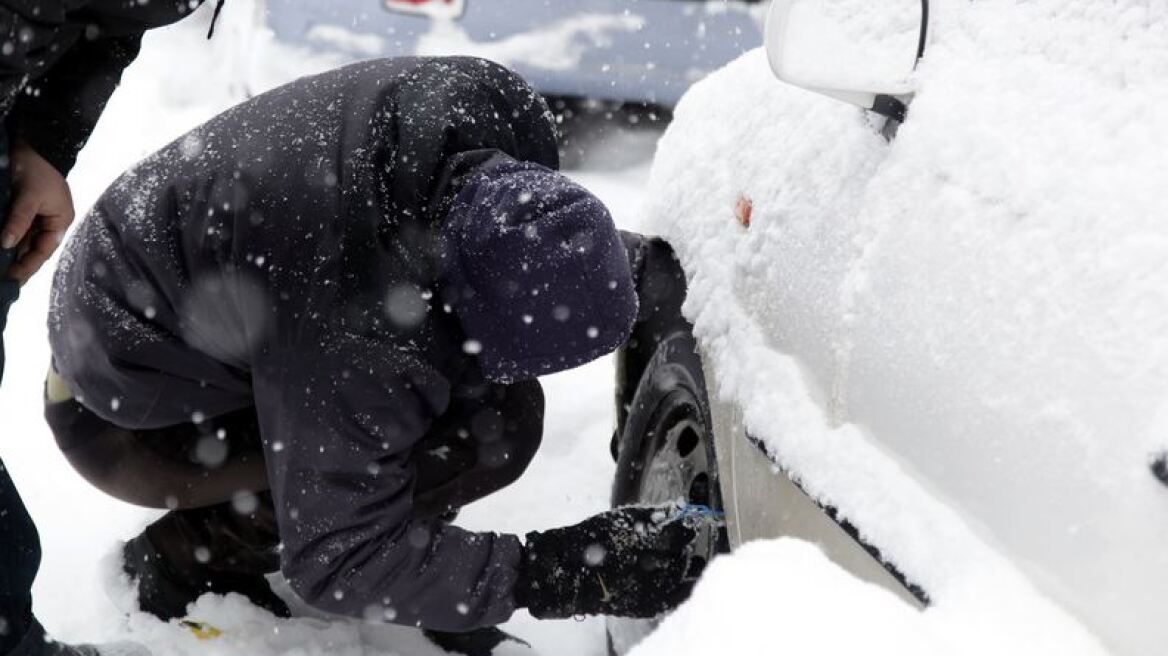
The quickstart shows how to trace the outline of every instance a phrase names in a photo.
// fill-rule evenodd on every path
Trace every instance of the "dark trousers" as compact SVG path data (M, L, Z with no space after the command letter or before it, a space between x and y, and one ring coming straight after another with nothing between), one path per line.
M37 531L1 459L0 461L0 654L6 654L14 648L31 626L31 587L39 566L41 555ZM0 250L0 335L6 325L9 308L19 294L19 287L15 282L7 279L6 275L14 252ZM10 176L8 166L8 145L6 131L0 126L0 226L6 220L9 206L10 190ZM0 338L0 380L3 376L4 356L2 338Z
M175 576L190 580L212 577L265 574L277 571L279 535L263 460L262 441L254 409L249 408L201 422L151 430L130 430L108 423L74 400L46 404L45 416L65 457L84 478L110 495L137 505L170 509L168 513L145 530L146 536ZM511 484L525 471L540 445L543 417L543 394L537 382L489 387L472 397L455 399L449 411L411 453L417 475L414 508L417 517L439 517ZM466 418L487 405L514 421L514 434L525 439L511 442L507 452L495 452L458 429Z
M73 400L45 404L45 418L67 460L89 482L106 493L128 503L171 511L145 529L146 537L166 559L173 574L182 579L206 578L209 571L227 574L264 574L278 570L278 532L264 467L262 444L254 411L248 409L200 422L153 430L129 430L111 424Z
M14 648L31 626L31 588L39 566L41 555L37 532L4 465L0 461L0 654L6 654Z
M6 654L16 646L32 625L31 604L31 588L39 566L41 555L38 534L4 465L0 461L0 654Z

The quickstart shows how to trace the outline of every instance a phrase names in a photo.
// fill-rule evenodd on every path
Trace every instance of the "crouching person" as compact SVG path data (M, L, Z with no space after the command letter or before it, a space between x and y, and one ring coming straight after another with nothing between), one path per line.
M577 366L613 351L627 338L638 308L624 244L602 202L558 173L553 123L543 101L510 71L478 59L377 60L303 79L255 98L215 118L139 164L108 189L70 241L55 278L50 325L55 371L47 386L47 417L68 459L91 482L120 499L171 511L125 546L125 569L137 580L142 608L164 618L178 617L202 592L239 592L281 616L289 613L263 577L279 569L304 601L329 612L423 626L443 644L464 645L470 631L475 654L502 638L494 627L522 606L543 618L590 614L652 616L678 603L687 594L688 551L696 533L668 512L634 507L602 514L575 526L518 536L468 532L449 523L459 507L510 484L521 475L540 445L544 399L536 377Z

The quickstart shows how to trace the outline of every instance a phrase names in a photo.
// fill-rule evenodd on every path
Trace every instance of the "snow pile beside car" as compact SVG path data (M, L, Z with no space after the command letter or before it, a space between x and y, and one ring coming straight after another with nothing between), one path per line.
M760 50L749 54L695 87L678 106L675 123L661 142L651 181L650 225L673 242L690 276L689 315L713 371L719 399L741 406L747 427L815 499L834 506L932 599L925 618L949 615L964 642L1029 653L1078 653L1099 647L1075 620L1084 619L1115 650L1143 654L1163 647L1168 631L1161 618L1168 582L1168 494L1149 472L1150 457L1168 446L1168 211L1163 186L1168 177L1168 5L1125 0L1107 3L1067 0L939 0L909 119L890 143L880 136L878 116L775 81Z
M732 555L720 557L712 562L689 601L665 620L659 628L632 651L629 656L682 656L690 654L731 654L735 656L771 656L782 652L808 656L816 654L895 654L899 656L930 656L961 653L955 646L938 640L921 614L884 589L865 583L839 568L811 543L792 539L748 543Z

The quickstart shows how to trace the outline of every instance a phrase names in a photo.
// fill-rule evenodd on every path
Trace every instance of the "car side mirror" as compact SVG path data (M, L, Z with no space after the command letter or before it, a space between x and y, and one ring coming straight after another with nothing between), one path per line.
M858 2L854 0L774 0L769 11L765 33L766 52L771 68L780 80L903 121L908 103L914 91L911 76L924 51L928 21L928 0L881 0L877 2Z

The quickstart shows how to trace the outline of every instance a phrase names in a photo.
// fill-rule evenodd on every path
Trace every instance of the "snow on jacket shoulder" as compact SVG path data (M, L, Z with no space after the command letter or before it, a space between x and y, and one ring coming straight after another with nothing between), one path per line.
M556 168L555 130L545 105L523 81L498 65L472 58L400 59L365 62L297 81L247 101L177 140L121 177L101 198L67 245L56 273L49 322L55 364L86 405L110 421L129 427L160 427L255 405L260 420L284 549L283 569L296 591L309 603L332 612L361 616L371 607L392 609L395 621L457 631L505 621L515 608L511 595L521 548L516 536L473 533L414 516L410 451L448 406L451 387L465 377L482 376L473 358L462 351L466 337L454 313L445 309L441 286L451 262L451 247L442 227L463 179L486 161L503 156ZM616 233L605 211L599 229Z

